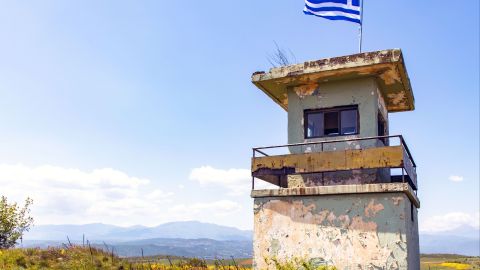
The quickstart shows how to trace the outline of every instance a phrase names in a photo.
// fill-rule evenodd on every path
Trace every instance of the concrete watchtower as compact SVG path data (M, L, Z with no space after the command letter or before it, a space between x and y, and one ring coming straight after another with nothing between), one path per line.
M252 196L254 200L254 264L257 269L275 268L264 259L273 258L283 260L302 258L320 264L335 266L339 269L420 269L417 214L420 203L416 195L417 186L416 165L401 135L389 136L388 113L414 110L414 98L401 51L394 49L325 59L272 69L268 72L255 72L252 77L253 83L273 100L288 112L288 145L254 148L252 162ZM256 178L277 186L273 189L255 189Z

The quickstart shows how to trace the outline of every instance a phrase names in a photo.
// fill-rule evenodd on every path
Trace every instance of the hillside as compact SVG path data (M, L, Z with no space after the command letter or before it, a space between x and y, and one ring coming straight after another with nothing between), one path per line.
M136 226L132 227L121 227L104 224L70 225L43 225L34 227L31 231L26 234L23 243L23 247L38 247L45 248L53 246L60 246L67 241L67 235L71 243L82 244L84 235L95 247L103 248L105 244L114 248L117 255L124 257L140 256L142 251L147 256L162 254L180 256L209 258L252 257L252 231L194 221L186 222L172 222L153 227Z
M114 249L116 254L122 257L130 257L141 256L143 250L144 256L150 256L162 254L167 255L190 257L198 257L206 259L210 259L221 258L228 259L232 257L239 258L248 258L253 256L252 241L241 241L237 240L221 241L209 239L177 239L158 238L154 239L149 239L117 243L111 245ZM96 243L94 246L101 248L105 245Z
M245 260L213 260L207 261L193 258L165 257L150 258L144 257L134 260L128 260L117 256L104 250L88 246L67 245L62 248L36 249L20 249L0 250L0 269L5 270L17 270L21 269L30 270L45 270L49 269L58 270L85 269L112 270L143 270L147 269L154 270L168 270L207 269L237 270L250 269L248 265L241 264ZM214 266L219 264L220 268Z
M23 245L25 247L38 247L59 246L67 241L67 235L73 243L82 243L84 237L99 246L103 246L103 242L115 247L120 256L138 256L142 248L147 255L164 254L183 256L192 256L211 257L215 256L224 257L234 256L239 257L250 257L252 253L252 231L193 221L167 223L152 227L137 226L129 227L122 227L104 224L70 225L42 225L34 227L30 232L25 235ZM480 255L479 232L477 228L464 226L455 230L439 233L420 233L420 247L421 253L448 253L475 256Z
M30 270L41 270L45 269L64 270L70 269L129 270L151 269L154 270L174 270L201 269L244 270L251 269L251 259L206 260L191 258L169 257L163 256L149 257L145 256L129 259L121 258L107 251L88 246L67 245L61 248L37 249L13 249L0 251L0 269L5 270L23 269ZM443 270L466 269L480 269L480 257L469 257L447 254L437 254L435 255L422 255L421 260L421 270L434 269ZM307 268L316 270L325 269L336 269L331 267L311 267ZM298 267L293 267L286 268L285 265L280 265L281 269L301 269Z

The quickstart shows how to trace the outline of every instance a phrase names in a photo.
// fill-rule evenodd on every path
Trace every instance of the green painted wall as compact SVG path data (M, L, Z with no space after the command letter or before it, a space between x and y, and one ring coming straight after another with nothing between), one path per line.
M388 121L387 114L384 106L378 104L384 104L383 99L379 94L378 87L373 78L361 78L363 79L345 80L320 84L318 88L310 95L303 96L298 94L293 88L288 91L288 98L289 102L288 109L288 143L300 143L314 140L316 141L332 139L337 139L357 137L368 137L377 135L377 111L382 111ZM358 105L360 120L360 134L356 135L328 137L308 140L304 139L304 110L311 109L329 108L339 106L344 106L347 105Z
M288 109L288 143L292 144L296 143L331 140L368 137L377 136L378 128L378 113L382 114L386 122L388 129L388 114L384 104L384 100L380 93L378 86L374 78L365 78L321 83L318 88L309 95L305 95L293 88L288 91L289 108ZM337 107L347 105L358 105L360 130L358 135L338 136L333 136L311 139L304 139L304 111L310 109L317 109ZM387 169L375 169L373 170L358 170L346 172L337 172L325 173L323 176L314 174L308 177L314 179L320 177L323 179L331 179L326 182L359 183L359 177L363 179L364 183L382 182L389 181L391 172ZM368 140L370 141L346 142L325 144L322 150L320 145L295 146L289 148L291 153L300 153L322 151L332 151L346 149L356 149L383 146L383 142L379 140ZM304 178L308 176L299 175L290 177L289 187L304 186L310 186L306 182L315 182Z

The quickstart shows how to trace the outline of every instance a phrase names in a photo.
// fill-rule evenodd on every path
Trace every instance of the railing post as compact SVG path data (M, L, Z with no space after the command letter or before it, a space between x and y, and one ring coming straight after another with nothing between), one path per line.
M252 174L252 184L251 182L252 190L256 189L255 188L254 181L254 177ZM255 158L255 151L256 153L255 148L252 149L253 153L253 158Z
M324 147L323 146L324 142L323 141L320 143L321 147L321 152L324 152ZM322 179L322 185L324 185L324 172L321 173Z

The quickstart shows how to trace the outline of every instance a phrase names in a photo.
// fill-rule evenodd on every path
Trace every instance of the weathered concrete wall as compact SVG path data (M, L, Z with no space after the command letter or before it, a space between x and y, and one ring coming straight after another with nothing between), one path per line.
M384 98L381 94L378 86L374 78L365 78L321 83L316 89L292 88L288 90L288 143L292 144L296 143L368 137L377 136L378 126L378 114L380 113L385 120L388 134L388 113L386 109ZM329 108L347 105L358 105L359 115L359 135L354 135L327 137L311 139L305 139L304 128L304 111L310 109L316 109ZM319 183L315 179L323 179L324 184L331 183L356 184L360 178L366 183L372 183L378 180L384 181L389 181L390 175L389 170L377 169L379 170L338 172L326 173L322 175L310 175L308 180L304 175L291 176L289 187L306 186L312 186L312 183ZM291 153L301 153L322 151L333 151L347 149L355 149L384 146L384 143L380 140L370 140L366 141L359 141L325 144L321 150L319 145L296 146L289 149Z
M338 139L377 136L377 113L379 109L379 104L378 100L379 96L378 86L373 78L363 78L359 79L338 81L322 83L312 92L303 92L295 88L288 90L288 97L289 101L288 110L288 144L312 141L332 140L332 137L319 138L315 139L304 139L304 110L311 109L318 109L349 105L358 105L360 120L360 130L359 135L339 136L335 136L334 139Z
M413 207L414 219L410 216L412 212L409 198L404 192L390 193L351 194L307 196L256 197L254 201L254 259L255 269L274 269L274 265L266 264L265 259L274 258L281 260L296 258L304 258L320 264L333 265L340 269L419 269L418 236L418 228L416 214L416 207Z
M410 204L406 207L410 207L409 217L411 222L406 222L407 226L406 228L407 242L409 246L407 250L408 254L408 265L416 266L420 265L420 260L419 253L420 255L419 243L418 220L418 209L412 204L408 201Z

